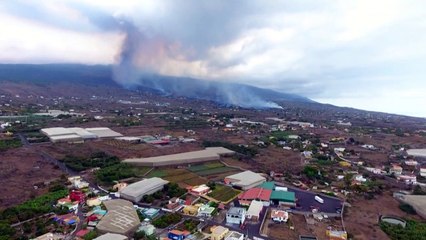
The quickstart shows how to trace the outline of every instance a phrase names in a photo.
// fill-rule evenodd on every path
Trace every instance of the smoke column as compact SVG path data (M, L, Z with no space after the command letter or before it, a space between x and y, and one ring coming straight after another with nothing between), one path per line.
M164 76L158 75L156 69L168 59L174 57L175 46L159 37L149 36L138 29L135 25L128 21L120 21L120 29L126 34L117 59L117 62L113 68L113 76L114 80L125 87L143 87L153 89L159 91L167 95L178 96L215 101L222 104L238 106L246 108L281 108L278 104L264 99L256 93L256 88L241 84L209 81L180 77Z

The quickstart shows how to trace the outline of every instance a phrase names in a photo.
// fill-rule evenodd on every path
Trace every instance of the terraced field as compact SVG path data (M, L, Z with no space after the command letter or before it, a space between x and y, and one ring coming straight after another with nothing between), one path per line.
M231 187L223 185L216 185L216 188L210 193L207 195L219 201L227 203L228 202L232 200L242 192L237 190Z
M170 169L156 169L152 171L148 174L148 177L160 177L168 181L177 183L182 187L195 186L208 183L208 179L201 177L197 174L189 171L185 169L174 169L168 168Z
M229 167L226 166L219 162L215 162L211 163L207 163L199 165L195 165L188 168L188 170L197 174L198 175L205 177L213 175L216 175L228 172L232 172L236 170L235 168Z

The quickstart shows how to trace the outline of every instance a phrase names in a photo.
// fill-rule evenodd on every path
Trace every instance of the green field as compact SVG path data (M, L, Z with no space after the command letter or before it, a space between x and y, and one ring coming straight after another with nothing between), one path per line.
M223 173L234 171L236 170L235 168L227 167L226 166L224 167L214 168L201 171L195 172L199 175L202 176L206 176L218 174Z
M226 186L222 185L216 185L216 188L210 193L207 195L219 201L223 202L227 202L231 200L237 196L239 193L240 195L240 191L236 190L231 187Z
M164 170L160 169L155 169L151 171L151 172L146 176L150 178L153 177L163 177L167 176L167 174Z
M174 169L171 168L167 169L156 169L152 171L148 174L148 177L160 177L166 180L171 182L178 183L181 187L201 185L201 184L205 184L209 181L208 180L204 178L193 172L191 172L185 169Z
M237 170L234 168L228 167L219 162L214 162L210 163L207 163L199 165L195 165L188 168L188 170L197 174L198 175L202 176L206 176L224 173L233 171Z

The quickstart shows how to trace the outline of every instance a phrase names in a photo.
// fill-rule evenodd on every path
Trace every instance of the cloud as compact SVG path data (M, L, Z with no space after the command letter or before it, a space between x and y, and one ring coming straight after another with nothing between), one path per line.
M407 97L406 93L411 93L418 89L426 89L424 64L426 55L426 3L421 1L386 0L370 1L365 0L355 1L276 1L266 4L262 1L188 1L178 2L158 0L154 1L78 1L45 1L34 3L26 1L4 2L0 8L0 21L12 23L0 28L8 37L0 39L1 62L58 62L113 63L120 60L119 55L125 36L122 27L123 21L133 23L143 41L135 43L138 51L132 57L138 70L172 76L201 78L207 80L240 82L303 95L314 99L352 106L359 106L359 100L368 97L376 99L378 103L385 103L389 96L384 96L381 92L392 92L395 98L402 97L406 103L426 102L426 96ZM384 109L394 112L403 112L404 107L397 104L388 104ZM362 104L362 108L373 109L367 104ZM426 116L419 109L417 115Z

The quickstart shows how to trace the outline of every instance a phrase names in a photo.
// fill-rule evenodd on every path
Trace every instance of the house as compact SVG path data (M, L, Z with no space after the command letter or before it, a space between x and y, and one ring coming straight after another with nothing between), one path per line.
M261 201L264 206L269 206L270 197L272 192L272 190L270 190L262 188L252 188L242 193L238 196L239 202L242 205L250 205L250 204L253 200L260 201Z
M78 207L79 202L77 201L73 201L68 197L60 199L57 202L57 206L61 206L73 211L75 211Z
M155 232L155 227L150 223L148 219L145 219L141 224L137 231L138 232L144 232L146 236L147 235L153 235Z
M288 135L287 138L289 139L296 140L300 138L300 136L296 135Z
M377 148L373 145L365 144L360 147L370 150L377 150Z
M414 167L418 165L418 162L414 160L408 160L404 162L405 164L405 165L409 166L413 166Z
M303 157L305 157L307 159L312 159L313 154L312 151L306 151L302 152Z
M153 219L159 215L160 211L159 209L155 208L145 208L141 210L142 215L147 218L149 219Z
M87 207L88 206L90 207L97 206L101 205L102 201L100 200L98 199L100 198L95 197L94 198L90 198L86 200Z
M201 217L205 217L207 218L212 216L212 214L215 210L215 208L210 206L211 205L205 204L199 207L197 216Z
M367 181L367 179L362 176L364 175L358 174L354 176L354 179L356 182L363 183Z
M174 240L182 240L188 237L189 234L190 236L190 232L186 231L172 230L168 232L168 238Z
M76 237L83 238L91 231L88 229L83 229L79 230L76 234Z
M339 164L341 167L350 167L351 165L351 163L344 161L340 161Z
M402 174L402 170L403 170L401 166L395 164L393 165L392 166L389 171L391 173L389 174L400 175Z
M210 189L207 185L203 184L204 185L200 185L192 188L188 191L192 194L198 196L206 194L210 191Z
M368 171L369 171L375 174L382 174L383 170L379 168L375 168L368 167L364 168Z
M247 211L246 218L249 220L254 221L258 221L260 216L261 211L262 212L264 206L262 201L255 201L252 201Z
M229 233L229 229L222 226L215 226L211 228L211 240L223 240L228 233Z
M274 222L287 222L288 220L288 216L289 218L288 212L281 210L272 210L271 213L271 217Z
M226 223L229 224L243 224L245 219L246 214L246 210L245 208L235 207L231 207L228 211L226 215Z
M397 180L399 180L405 182L407 184L416 184L417 182L417 177L414 175L399 175L398 177L397 175Z
M183 213L186 215L190 215L194 216L198 214L199 205L198 207L198 205L185 205L185 207L183 209Z
M128 184L123 182L124 183L118 183L113 186L113 190L120 192L121 190L128 186Z
M347 240L348 238L347 232L345 231L328 230L326 232L326 236L331 240Z
M294 192L284 191L272 191L270 198L271 203L276 204L274 205L295 206L296 204L296 199L295 194Z
M71 183L74 188L81 189L89 187L89 183L85 181L80 177L82 176L72 176L74 177L70 177L69 176L68 181Z
M167 209L170 210L174 211L178 209L181 205L180 203L180 199L176 197L173 197L173 198L169 200L167 205L166 206Z
M237 232L234 231L230 231L226 237L225 236L225 240L243 240L244 238L244 234Z
M81 203L83 203L85 201L85 197L86 197L84 193L80 191L74 190L73 189L70 193L69 197L71 200L72 201L77 201Z

